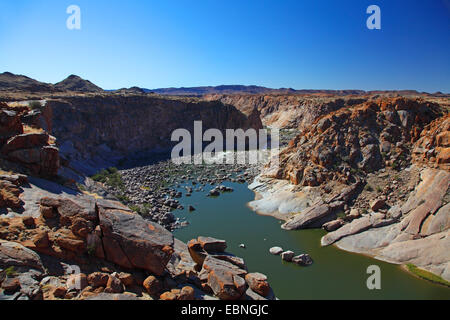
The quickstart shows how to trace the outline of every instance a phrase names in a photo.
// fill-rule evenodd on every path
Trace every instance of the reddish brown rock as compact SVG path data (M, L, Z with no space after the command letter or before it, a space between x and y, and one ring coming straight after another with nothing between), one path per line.
M377 200L373 200L370 204L370 207L373 211L377 211L385 206L385 200L381 199L375 199Z
M164 293L160 295L160 299L163 300L169 301L173 301L177 300L177 295L175 293L171 292L167 291L169 292L164 292Z
M1 288L8 292L15 292L19 290L20 288L20 282L18 278L13 278L7 277L1 284Z
M225 251L227 247L226 241L225 240L221 240L209 237L204 237L200 236L197 240L198 242L201 246L206 252L215 252L220 253Z
M250 273L245 276L245 280L251 289L255 292L259 294L264 297L268 296L270 292L270 286L265 275L260 273Z
M243 294L242 290L243 286L242 277L234 274L230 271L222 269L216 269L209 272L208 279L208 284L216 296L222 300L236 300L240 299Z
M106 259L123 267L130 268L137 268L147 270L157 275L161 275L164 271L167 264L173 252L174 239L172 234L160 226L154 223L145 220L140 216L130 211L108 207L108 204L99 204L98 207L102 237L103 247L105 251ZM113 202L109 206L115 206Z
M90 286L95 288L98 287L106 287L109 279L109 274L100 272L95 272L88 275L87 279Z
M39 248L47 248L49 245L48 231L40 230L36 232L36 233L32 240L36 247Z
M143 285L147 292L151 295L155 295L159 293L162 289L162 287L161 283L157 278L153 276L149 276L144 280Z
M120 293L124 292L125 289L124 286L119 278L115 276L111 275L110 275L108 279L108 281L106 287L104 291L106 293Z
M121 281L122 282L124 286L128 287L133 285L135 284L135 280L132 274L123 272L120 272L118 276Z
M182 288L178 297L178 300L195 300L195 292L193 288L189 286L186 286Z

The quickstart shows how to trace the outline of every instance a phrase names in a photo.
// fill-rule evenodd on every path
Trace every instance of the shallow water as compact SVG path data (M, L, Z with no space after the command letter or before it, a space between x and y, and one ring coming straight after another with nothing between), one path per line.
M277 297L281 299L450 299L450 289L418 278L402 270L399 266L390 264L361 255L346 252L331 246L324 248L320 246L320 237L326 233L321 229L311 230L287 231L280 229L281 222L271 217L258 215L247 207L247 203L254 199L254 193L248 189L246 184L223 183L234 188L234 193L226 193L216 198L205 197L212 186L205 186L205 192L194 192L191 197L184 197L179 200L186 209L175 211L176 216L185 218L190 222L190 226L175 231L174 235L181 240L186 242L200 235L213 237L227 240L228 246L227 251L244 258L250 272L258 271L266 274ZM291 263L283 262L279 256L270 255L269 249L274 246L279 246L286 250L292 250L297 254L309 252L315 263L308 267L301 267ZM370 265L378 265L381 269L381 290L369 290L365 284L369 275L365 272ZM188 212L187 205L193 205L197 211ZM247 245L245 249L239 248L240 243Z

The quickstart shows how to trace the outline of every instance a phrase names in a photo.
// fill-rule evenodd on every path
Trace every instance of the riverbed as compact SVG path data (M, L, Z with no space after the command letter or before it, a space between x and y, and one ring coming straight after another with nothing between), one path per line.
M320 247L320 239L326 232L319 229L309 230L285 231L280 228L281 222L272 217L258 215L246 205L254 199L254 193L244 184L226 182L222 184L234 188L234 192L223 193L217 198L207 197L207 193L214 186L205 185L204 191L194 192L188 198L184 192L180 202L186 209L173 211L176 216L189 222L189 226L174 231L174 236L186 242L201 235L227 240L228 246L227 251L244 259L250 272L258 271L266 274L278 299L450 299L450 289L418 278L403 270L400 266L382 262L366 256L343 251L333 246ZM280 256L271 255L268 250L274 246L279 246L286 250L293 250L296 254L309 253L314 261L313 265L305 267L282 261ZM372 265L378 265L381 270L381 290L368 290L366 283L368 277L367 268ZM184 191L183 186L196 187L189 184L180 185L179 191ZM187 209L190 204L197 210L191 212ZM246 248L240 248L239 244L245 244Z

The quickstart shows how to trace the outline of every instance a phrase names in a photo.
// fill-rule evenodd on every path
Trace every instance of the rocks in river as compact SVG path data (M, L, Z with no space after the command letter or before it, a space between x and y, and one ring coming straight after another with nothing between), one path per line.
M213 189L209 191L209 196L216 197L220 195L220 193L217 189Z
M239 248L244 248L245 250L246 246L245 244L241 244L240 243Z
M261 300L274 298L273 293L267 281L267 277L261 274L256 273L250 274L247 278L248 272L244 260L229 253L223 252L227 247L225 241L216 239L209 237L200 237L192 240L187 245L188 251L193 261L197 264L195 270L201 270L198 274L199 287L203 288L204 292L211 292L220 299L225 300L252 299ZM245 293L249 290L249 285L251 289L250 295Z
M234 191L233 188L222 185L219 186L215 188L221 192L232 192Z
M313 262L313 261L309 254L301 254L292 258L292 262L302 266L308 266L312 264Z
M189 211L191 212L197 210L191 205L189 205L188 208Z
M288 262L292 261L293 258L295 254L293 251L287 250L289 251L282 252L281 255L281 259Z
M280 247L273 247L269 249L269 252L274 255L280 255L283 251L284 250Z

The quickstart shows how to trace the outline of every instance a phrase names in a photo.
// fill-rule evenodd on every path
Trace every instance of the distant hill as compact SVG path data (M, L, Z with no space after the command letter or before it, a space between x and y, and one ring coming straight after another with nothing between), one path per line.
M101 92L104 90L103 89L97 86L88 80L85 80L78 76L74 75L71 75L64 80L55 84L54 87L59 91L66 91L87 92Z
M415 90L378 90L374 91L354 90L318 90L310 89L297 90L290 88L282 88L276 89L253 85L229 85L169 88L147 89L138 87L124 88L116 90L104 90L91 82L76 75L71 75L62 81L55 84L40 82L26 76L18 75L8 72L0 73L0 91L23 92L75 92L113 92L121 94L137 94L154 93L162 95L189 96L221 95L244 94L274 94L325 95L334 95L338 96L355 95L388 95L392 96L399 95L409 96L426 95L431 95L425 92L419 92ZM449 96L446 93L436 92L432 96Z
M290 88L284 88L276 89L258 86L230 85L223 85L219 86L187 87L175 88L143 89L146 92L152 92L164 95L203 96L201 95L220 94L306 94L329 95L336 95L340 96L351 95L378 94L385 94L416 95L421 94L414 90L386 91L371 91L367 92L363 90L323 90L307 89L297 90Z
M5 72L0 74L0 91L16 91L39 92L50 92L54 91L53 85L51 84L41 82L22 75L17 75L9 72Z
M65 91L88 92L101 92L104 90L91 82L75 75L71 75L64 80L55 84L40 82L26 76L18 75L8 72L0 73L0 91L7 91L38 92L61 92Z

